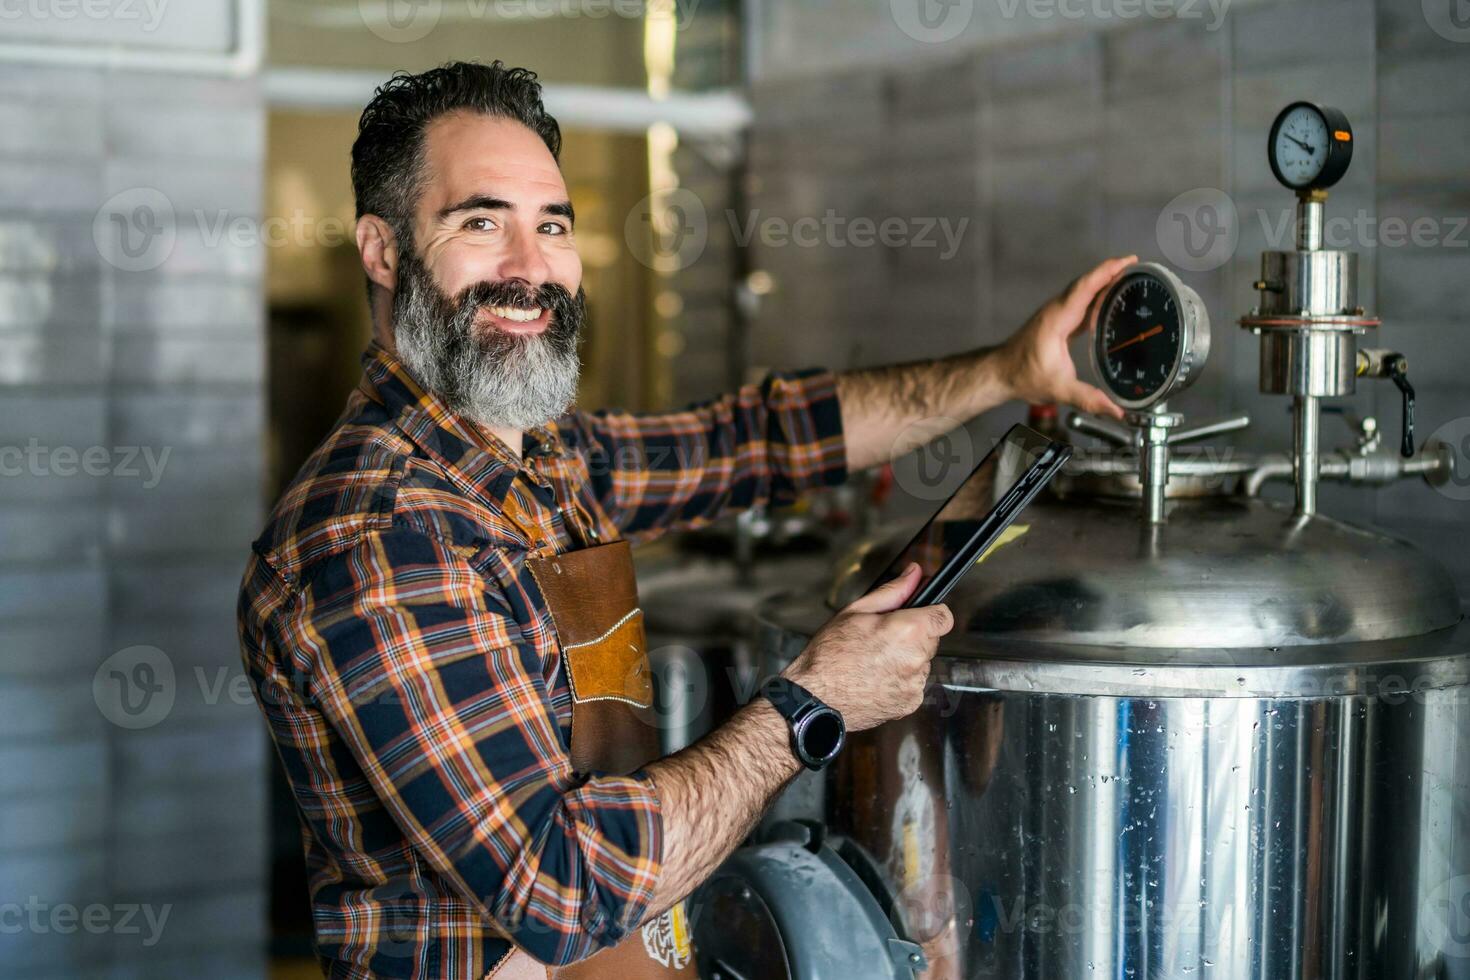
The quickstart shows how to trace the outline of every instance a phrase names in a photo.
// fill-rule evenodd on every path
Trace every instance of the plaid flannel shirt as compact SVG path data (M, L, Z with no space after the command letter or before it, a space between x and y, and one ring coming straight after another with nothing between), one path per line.
M575 776L569 765L571 698L552 621L523 559L598 541L646 538L846 479L845 452L833 375L819 370L776 375L719 399L663 415L573 411L526 434L522 460L421 389L393 355L374 345L364 354L365 376L338 423L282 496L251 553L238 606L242 656L300 810L318 953L329 977L483 977L515 942L542 962L564 965L618 941L647 914L661 866L662 824L656 789L646 774Z

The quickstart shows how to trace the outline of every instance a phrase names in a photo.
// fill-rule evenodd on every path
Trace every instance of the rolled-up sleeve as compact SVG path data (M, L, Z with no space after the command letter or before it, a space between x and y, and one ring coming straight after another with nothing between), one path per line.
M446 543L416 531L393 529L369 533L358 545L323 562L305 587L288 629L315 702L339 734L386 808L421 857L531 955L546 963L565 965L618 941L645 917L660 872L662 832L658 797L647 777L574 777L560 737L536 653L512 618L505 597Z
M771 374L762 383L745 386L730 394L671 413L640 414L611 410L573 414L574 425L587 455L592 487L603 507L623 534L632 537L701 526L731 511L765 503L789 503L805 490L840 484L847 479L844 438L834 374L821 368Z

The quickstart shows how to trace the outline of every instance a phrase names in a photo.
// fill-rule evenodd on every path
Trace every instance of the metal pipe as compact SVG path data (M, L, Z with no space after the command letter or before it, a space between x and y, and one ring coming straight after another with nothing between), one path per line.
M1323 231L1324 201L1306 196L1300 196L1298 202L1296 217L1296 247L1298 251L1315 251L1323 248Z
M1171 435L1169 442L1176 445L1185 442L1240 430L1250 426L1250 416L1244 412L1238 414L1184 429Z
M1122 446L1134 446L1138 442L1135 431L1106 419L1099 419L1073 412L1067 416L1067 426L1075 431L1094 436Z
M1318 458L1318 479L1370 485L1386 484L1399 479L1415 476L1431 478L1439 473L1453 473L1453 456L1445 453L1434 455L1423 453L1407 461L1392 453L1376 453L1367 455L1341 450ZM1258 496L1263 485L1272 480L1293 478L1295 469L1291 458L1283 454L1259 457L1254 468L1249 470L1243 483L1243 491L1248 496Z
M1320 415L1318 397L1311 395L1299 395L1294 398L1294 450L1296 497L1296 514L1304 516L1315 515L1317 507L1317 485L1319 470Z

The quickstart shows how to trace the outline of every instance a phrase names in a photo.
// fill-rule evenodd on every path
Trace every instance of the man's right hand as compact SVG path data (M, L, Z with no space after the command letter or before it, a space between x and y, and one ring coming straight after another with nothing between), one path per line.
M910 714L920 706L939 639L953 628L953 614L945 604L907 609L900 608L922 580L918 564L911 563L898 577L848 604L817 632L799 656L783 672L783 676L801 685L842 714L848 731L861 731Z

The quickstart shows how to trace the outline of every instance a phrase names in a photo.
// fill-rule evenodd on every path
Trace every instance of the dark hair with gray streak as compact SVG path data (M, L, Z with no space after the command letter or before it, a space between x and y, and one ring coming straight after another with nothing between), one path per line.
M561 135L557 121L545 111L536 74L524 68L509 68L498 60L488 65L459 61L416 74L399 72L379 88L360 116L358 134L353 144L351 172L358 217L371 213L387 221L403 247L412 248L412 219L423 177L424 135L428 125L443 114L465 110L522 122L542 139L555 159L560 155Z

